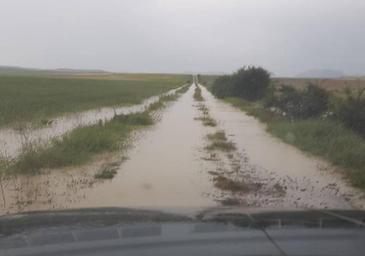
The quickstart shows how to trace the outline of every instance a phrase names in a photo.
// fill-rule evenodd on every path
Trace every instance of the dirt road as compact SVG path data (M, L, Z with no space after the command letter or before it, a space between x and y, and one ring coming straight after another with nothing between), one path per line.
M95 180L94 175L103 163L116 161L117 155L104 155L82 168L71 168L46 172L40 175L29 177L21 176L7 181L4 187L3 199L0 203L0 214L33 210L112 206L163 209L202 208L237 204L246 207L285 208L365 208L363 193L352 188L325 162L304 154L293 147L285 144L269 135L265 130L265 126L253 118L225 103L216 99L205 89L201 85L204 101L198 103L193 97L195 84L176 101L172 103L160 113L159 122L150 129L136 132L133 138L133 146L128 153L128 159L120 164L117 174L112 180ZM224 131L230 143L234 145L231 150L208 150L209 140L206 135ZM204 125L201 119L203 105L218 125ZM222 187L222 181L234 188Z

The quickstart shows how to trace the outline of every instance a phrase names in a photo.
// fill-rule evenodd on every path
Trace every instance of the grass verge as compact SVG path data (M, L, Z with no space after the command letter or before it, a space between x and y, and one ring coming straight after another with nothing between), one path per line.
M77 128L59 139L54 139L49 145L45 146L31 145L23 151L15 161L9 168L14 172L30 174L37 174L41 169L48 168L56 168L79 165L83 164L89 161L94 155L105 152L110 152L124 149L126 142L128 136L132 130L141 127L153 124L152 119L148 112L117 116L107 123Z
M254 116L267 124L267 130L274 135L280 138L285 142L290 144L304 151L323 158L335 165L340 167L344 170L344 174L351 182L355 186L365 189L365 140L361 137L335 120L309 119L292 121L284 117L275 115L267 110L257 103L252 104L236 98L229 98L224 100L243 110L250 115Z
M268 130L273 134L286 142L295 146L304 151L310 152L315 155L323 157L332 163L345 169L345 173L350 179L354 185L365 189L365 140L336 121L328 120L309 119L307 120L303 120L291 122L287 120L273 122L268 124Z

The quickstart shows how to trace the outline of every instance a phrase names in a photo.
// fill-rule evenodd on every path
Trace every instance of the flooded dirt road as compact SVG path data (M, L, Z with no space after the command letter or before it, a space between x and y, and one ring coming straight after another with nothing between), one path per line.
M203 101L199 103L193 99L194 85L175 102L171 102L160 114L159 122L151 128L136 132L133 137L133 146L127 153L128 159L120 163L121 155L101 155L93 162L80 168L71 168L51 171L32 177L20 176L4 181L2 188L3 192L0 201L0 214L36 210L111 206L162 209L202 208L238 204L245 207L286 208L364 208L363 194L349 186L327 163L307 155L269 135L265 130L265 126L241 111L213 97L206 89L202 88ZM222 130L227 134L227 138L235 145L234 150L228 152L207 150L208 141L207 135ZM94 175L104 163L115 163L119 165L117 175L111 180L94 180ZM217 176L245 183L245 189L223 189L217 185ZM203 105L208 109L211 116L218 125L204 125L200 120Z
M89 165L78 169L54 170L48 173L31 177L20 177L8 181L5 190L5 205L4 212L15 212L31 210L109 206L132 207L165 208L182 207L205 207L217 205L210 194L216 191L211 182L208 172L204 170L206 164L201 161L202 153L201 148L207 129L193 119L198 115L198 110L194 107L193 94L193 85L187 92L181 96L177 102L172 102L167 108L162 111L159 122L150 129L136 132L132 148L128 153L128 159L120 165L117 175L111 180L102 181L94 179L94 174L100 169L101 163L115 161L119 156L105 156L101 156L102 161L97 160Z
M317 158L308 155L270 135L265 129L265 125L238 109L226 103L215 98L212 94L202 87L204 98L212 116L225 131L236 146L239 160L240 173L245 180L249 180L260 185L258 189L240 198L242 203L252 206L262 207L307 208L338 208L342 209L353 208L364 208L364 193L351 187L348 183L343 180L333 166Z

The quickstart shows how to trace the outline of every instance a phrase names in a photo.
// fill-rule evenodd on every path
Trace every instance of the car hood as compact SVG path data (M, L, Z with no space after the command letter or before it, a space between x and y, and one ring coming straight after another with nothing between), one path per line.
M148 255L186 255L187 250L193 255L253 255L363 255L365 251L364 211L330 210L290 210L282 211L276 210L248 209L236 207L221 207L202 211L195 218L155 211L141 210L122 208L107 208L24 213L0 217L0 250L6 255L30 255L34 254L55 255L59 254L98 255L117 255L122 252L126 255L143 255L148 251Z

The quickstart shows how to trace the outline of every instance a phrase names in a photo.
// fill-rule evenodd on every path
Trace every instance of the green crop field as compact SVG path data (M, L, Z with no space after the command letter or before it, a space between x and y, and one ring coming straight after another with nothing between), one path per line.
M0 126L11 126L16 124L30 121L36 123L66 113L81 111L98 107L120 105L136 104L148 97L159 94L173 88L180 86L189 80L190 76L185 75L155 74L110 74L104 74L76 75L67 77L43 76L0 76Z

